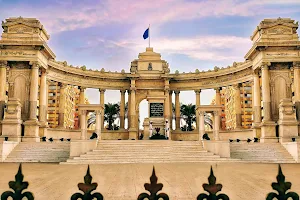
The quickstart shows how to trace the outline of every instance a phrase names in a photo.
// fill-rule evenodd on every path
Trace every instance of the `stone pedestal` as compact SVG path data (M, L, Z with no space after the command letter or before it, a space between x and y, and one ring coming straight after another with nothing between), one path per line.
M20 142L21 140L21 133L22 129L21 126L22 122L21 117L21 104L18 98L10 98L8 101L7 105L7 109L5 113L4 114L4 118L2 122L1 121L2 127L2 133L1 138L8 137L9 142L10 141L15 141Z
M150 122L149 118L145 118L143 124L144 131L144 135L143 140L149 140L150 133L149 130L149 126ZM155 132L154 130L153 133Z
M265 143L278 142L278 137L276 137L276 123L272 121L263 121L261 124L261 136L260 141L261 143Z
M258 125L253 125L252 130L253 128L253 133L254 137L259 138L261 138L261 127Z
M31 141L40 142L39 131L39 127L40 125L38 121L36 120L29 120L25 122L24 123L25 129L25 133L23 137L22 136L22 141Z
M280 101L279 108L279 119L278 123L279 127L279 132L280 142L290 142L293 140L290 138L294 138L298 137L298 124L299 124L296 118L296 114L294 109L293 108L293 104L291 100L292 99L286 98L288 99L283 99Z
M43 137L47 137L47 130L49 127L48 123L46 122L40 122L39 132L39 136L40 138Z
M129 140L134 140L132 139L137 140L138 139L137 128L129 128L128 133L129 131Z

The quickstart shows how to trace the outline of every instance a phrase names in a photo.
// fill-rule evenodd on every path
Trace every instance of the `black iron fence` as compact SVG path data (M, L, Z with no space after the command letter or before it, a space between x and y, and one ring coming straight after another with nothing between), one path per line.
M29 184L28 182L24 181L24 176L22 172L22 165L20 164L17 174L15 176L15 181L9 181L9 187L14 191L7 191L3 192L1 196L1 200L6 200L10 199L17 200L34 200L34 194L29 191L23 191L28 188ZM291 188L292 184L285 181L285 177L283 173L280 165L279 165L277 178L277 182L273 182L271 185L274 191L267 194L266 196L266 200L299 200L299 195L294 192L288 192ZM70 199L73 200L101 200L105 199L101 193L95 191L98 185L97 183L92 183L92 177L90 173L90 167L88 166L86 174L84 177L84 183L79 183L78 187L81 192L78 192L72 195ZM210 174L208 178L208 183L204 183L202 186L206 192L200 194L196 197L196 200L229 200L230 198L227 194L220 193L222 189L222 184L216 184L216 178L214 175L212 167L211 166ZM150 183L145 183L144 185L146 192L140 194L137 198L137 200L169 200L168 194L163 193L159 193L163 187L163 183L158 183L158 179L155 173L155 168L153 167L152 174L150 178Z

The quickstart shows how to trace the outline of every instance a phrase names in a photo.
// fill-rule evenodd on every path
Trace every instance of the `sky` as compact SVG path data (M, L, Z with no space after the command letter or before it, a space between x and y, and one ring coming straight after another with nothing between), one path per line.
M44 26L50 36L48 44L55 54L58 61L65 61L74 66L80 66L85 65L90 68L99 70L104 67L106 71L119 71L123 69L129 73L131 61L137 58L139 52L144 52L149 40L144 40L142 36L150 24L151 47L153 47L155 52L161 53L163 59L167 61L173 73L176 69L180 72L194 72L196 68L201 71L211 69L215 66L224 67L231 65L234 61L239 62L244 61L244 56L251 47L252 43L250 37L258 24L265 18L289 18L300 21L300 0L183 0L54 0L0 0L0 19L4 20L10 17L29 17L39 19ZM107 91L105 95L105 102L120 102L120 91ZM195 103L195 95L193 91L180 93L180 99L182 103ZM214 90L206 90L201 93L201 104L209 104L214 94ZM99 103L99 92L90 88L85 92L91 103Z

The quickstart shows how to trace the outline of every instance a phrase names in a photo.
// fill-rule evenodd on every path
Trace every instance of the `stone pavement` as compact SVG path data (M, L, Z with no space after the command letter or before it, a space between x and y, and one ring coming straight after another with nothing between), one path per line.
M273 191L271 187L271 183L276 181L278 166L277 164L230 163L212 163L217 182L223 184L222 192L227 194L231 200L263 200L269 192ZM68 200L74 192L78 192L77 183L83 182L83 178L86 172L87 165L67 165L32 163L24 163L22 167L24 176L24 181L29 181L29 191L34 193L35 199L40 200ZM149 182L149 178L152 172L153 164L109 164L105 165L90 165L91 173L93 177L93 181L98 183L97 191L103 194L105 200L132 200L136 199L140 193L145 192L144 187L144 183ZM197 163L179 164L173 163L171 164L154 164L159 183L163 183L164 186L162 191L168 194L171 200L189 200L196 199L199 193L204 192L202 184L207 182L211 163ZM18 168L18 164L14 163L0 163L0 193L9 190L8 182L13 180ZM282 169L287 181L293 182L291 191L300 193L300 164L282 164Z

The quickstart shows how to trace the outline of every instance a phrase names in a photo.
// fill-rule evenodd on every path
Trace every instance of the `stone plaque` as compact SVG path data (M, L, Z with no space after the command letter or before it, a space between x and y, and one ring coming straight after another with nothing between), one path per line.
M164 104L162 103L150 103L150 117L163 117L164 113Z

